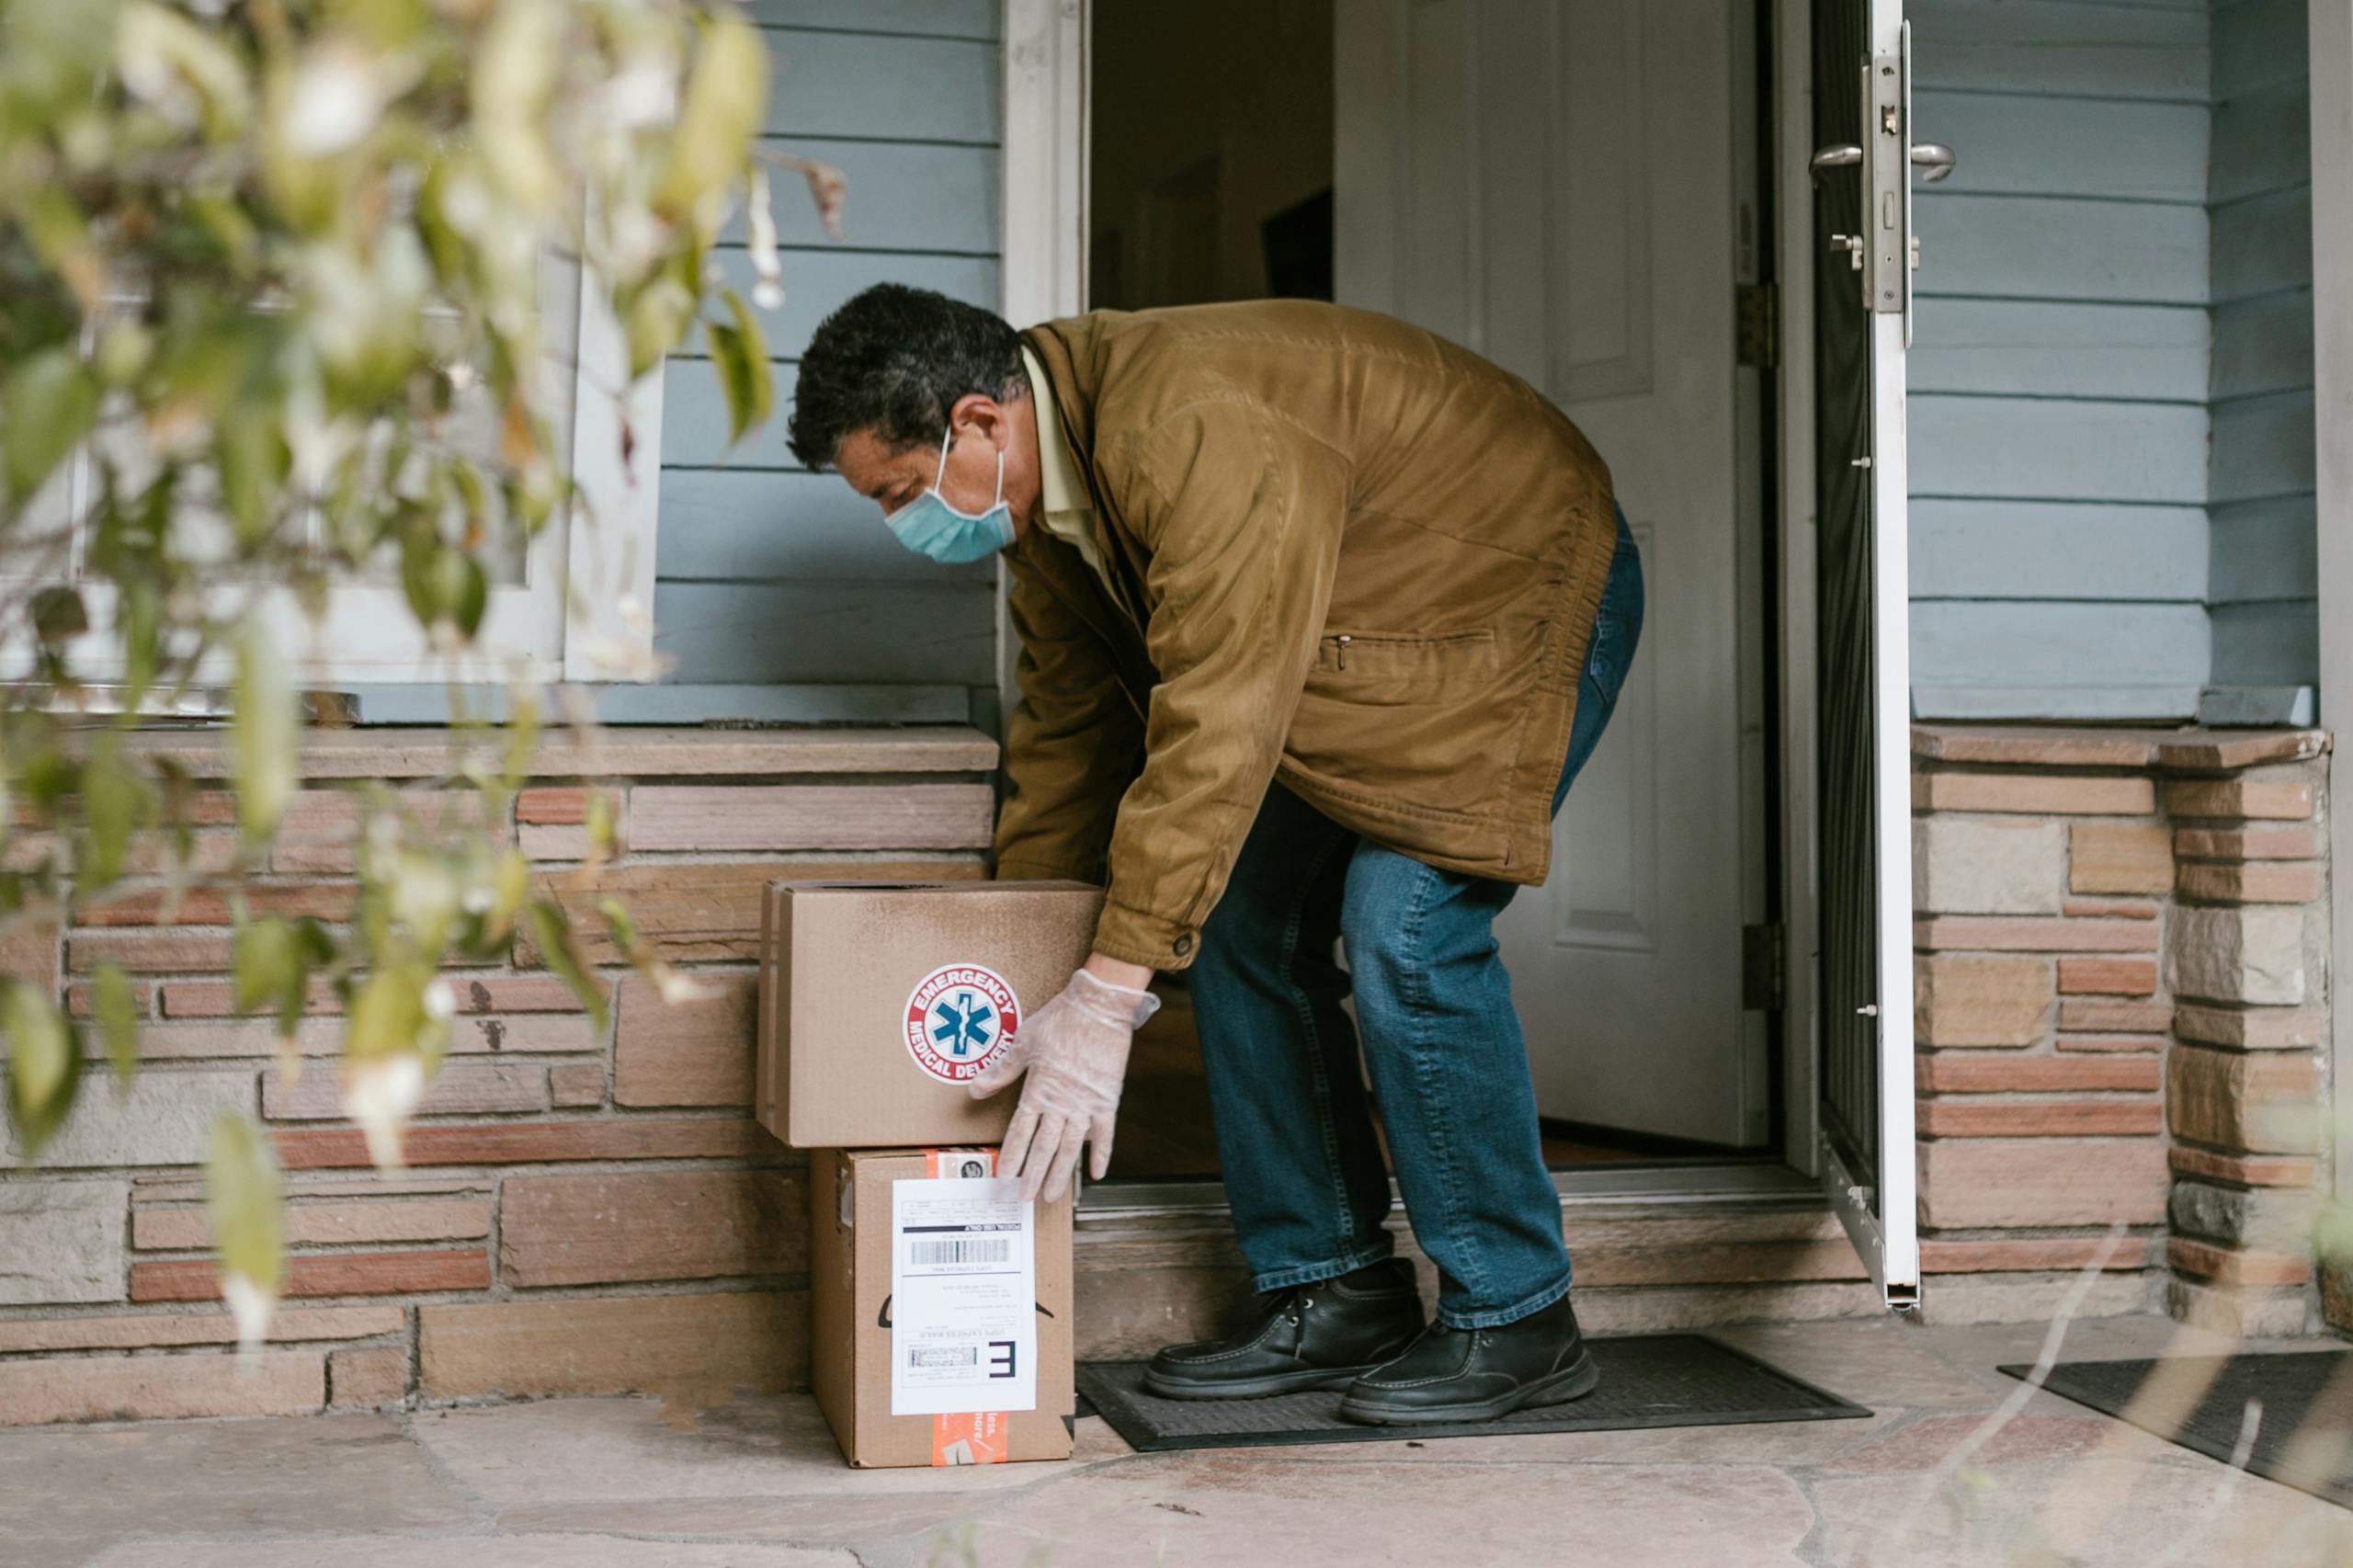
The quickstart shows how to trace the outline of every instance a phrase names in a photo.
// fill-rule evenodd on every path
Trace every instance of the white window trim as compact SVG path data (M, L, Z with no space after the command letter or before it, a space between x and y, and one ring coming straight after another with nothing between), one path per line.
M575 270L569 283L577 326L568 403L570 463L577 498L532 541L523 585L494 588L472 652L451 659L432 651L398 588L355 585L333 589L323 630L331 645L302 662L303 680L317 685L438 681L495 685L518 677L537 681L617 682L652 679L653 620L665 365L661 362L631 384L626 335L603 293ZM289 607L286 636L305 639L312 627ZM621 453L625 419L633 436L626 462Z
M581 287L575 356L579 369L573 393L572 467L580 502L565 529L571 583L579 595L567 625L561 625L561 678L574 682L653 679L654 606L666 359L631 383L626 332L601 290ZM625 461L621 436L626 424L632 437Z

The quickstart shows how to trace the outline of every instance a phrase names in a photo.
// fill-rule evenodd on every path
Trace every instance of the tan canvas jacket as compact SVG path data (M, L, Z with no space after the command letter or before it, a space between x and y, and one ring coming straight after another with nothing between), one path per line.
M1010 790L995 837L1000 877L1075 877L1108 885L1097 949L1162 971L1187 968L1271 779L1277 778L1333 820L1411 858L1450 870L1536 884L1549 870L1551 798L1564 759L1581 671L1616 542L1609 473L1562 413L1519 379L1419 329L1370 313L1302 301L1086 314L1023 334L1045 371L1068 445L1093 498L1108 589L1069 544L1030 527L1009 550L1011 619L1021 643L1006 762Z

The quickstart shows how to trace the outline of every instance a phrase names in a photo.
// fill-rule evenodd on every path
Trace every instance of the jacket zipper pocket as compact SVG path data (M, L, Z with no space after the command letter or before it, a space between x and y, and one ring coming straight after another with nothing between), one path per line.
M1353 640L1349 634L1338 634L1336 639L1337 646L1336 653L1337 668L1343 671L1347 669L1347 653L1348 646Z

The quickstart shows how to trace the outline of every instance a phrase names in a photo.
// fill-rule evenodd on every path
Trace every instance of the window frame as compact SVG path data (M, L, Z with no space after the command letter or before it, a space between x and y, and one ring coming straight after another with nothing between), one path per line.
M306 687L416 683L502 686L516 680L633 684L655 679L653 622L665 358L631 383L625 330L576 259L551 257L543 271L558 317L571 319L570 357L552 349L543 362L568 376L553 413L563 430L575 496L530 542L520 584L494 585L472 648L454 655L434 651L396 583L349 582L330 587L325 613L314 623L284 587L266 589L240 612L265 616ZM51 483L63 487L64 520L74 528L67 581L78 580L94 472L85 445ZM93 632L72 649L76 667L99 682L119 675L119 657L108 635ZM110 588L93 582L81 589L92 626L109 626L114 608ZM25 680L34 670L30 647L0 647L0 679ZM231 674L227 650L215 650L199 665L199 680L225 681ZM624 423L632 433L627 460L622 456Z

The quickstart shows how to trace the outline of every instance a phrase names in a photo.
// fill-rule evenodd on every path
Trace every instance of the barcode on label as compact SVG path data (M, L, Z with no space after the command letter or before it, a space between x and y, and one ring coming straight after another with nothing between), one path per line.
M908 1363L912 1369L944 1369L978 1366L979 1357L977 1346L915 1346L909 1347Z
M909 1262L915 1267L978 1263L1004 1263L1011 1260L1011 1244L1007 1238L952 1237L949 1238L914 1238L909 1241Z

